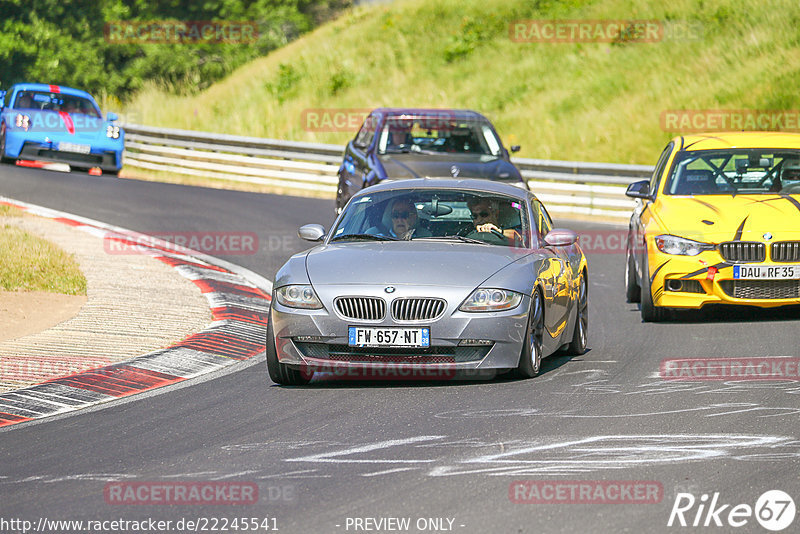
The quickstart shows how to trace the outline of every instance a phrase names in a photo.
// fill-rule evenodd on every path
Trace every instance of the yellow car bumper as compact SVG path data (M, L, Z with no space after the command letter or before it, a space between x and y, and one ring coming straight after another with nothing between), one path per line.
M756 306L765 308L800 304L800 280L733 280L733 265L726 263L717 251L705 251L696 256L669 255L660 252L650 253L648 267L652 278L651 287L653 295L653 302L656 306L673 308L698 309L708 304L730 304ZM782 265L765 262L759 265Z

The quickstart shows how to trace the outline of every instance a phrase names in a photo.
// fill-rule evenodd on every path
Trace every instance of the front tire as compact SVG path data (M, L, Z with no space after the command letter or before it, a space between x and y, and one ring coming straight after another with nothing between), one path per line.
M587 279L585 272L581 274L578 300L576 304L577 309L575 325L572 340L565 351L569 355L581 355L586 353L588 333L588 290Z
M629 303L633 303L640 302L641 298L641 288L636 277L636 272L634 258L631 250L627 247L626 252L625 283L626 281L626 301Z
M640 309L641 317L644 322L658 322L666 320L670 314L670 310L666 308L655 306L652 295L652 289L649 274L649 269L646 262L645 265L644 276L642 280Z
M522 378L532 378L538 375L541 369L542 354L543 350L542 345L542 338L544 330L544 307L539 288L534 291L531 303L531 309L529 316L528 325L518 366L515 371L516 375Z
M277 356L276 341L272 326L272 321L269 320L267 331L266 344L266 362L269 375L272 381L281 385L288 385L292 386L308 384L313 375L312 373L304 374L297 370L291 368L284 364L280 363Z
M6 127L5 123L0 123L0 163L14 163L16 159L6 157Z

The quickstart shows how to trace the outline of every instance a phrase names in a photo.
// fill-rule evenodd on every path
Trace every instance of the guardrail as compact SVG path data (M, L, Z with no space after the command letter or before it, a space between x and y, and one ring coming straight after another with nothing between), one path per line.
M338 145L288 141L133 125L126 125L125 166L143 169L279 187L283 189L311 192L334 198L338 183L337 173L345 147ZM620 219L629 217L635 202L624 195L627 184L650 176L654 170L651 166L515 158L511 161L518 167L529 186L553 213Z

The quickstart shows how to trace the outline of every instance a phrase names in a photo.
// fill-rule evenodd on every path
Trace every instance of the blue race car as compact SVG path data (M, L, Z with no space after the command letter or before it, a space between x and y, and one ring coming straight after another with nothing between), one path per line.
M0 161L30 160L69 163L72 169L83 170L98 167L104 172L117 175L121 169L124 143L124 131L114 123L119 118L113 113L108 113L105 120L96 102L87 92L63 86L24 83L12 86L8 91L0 91Z

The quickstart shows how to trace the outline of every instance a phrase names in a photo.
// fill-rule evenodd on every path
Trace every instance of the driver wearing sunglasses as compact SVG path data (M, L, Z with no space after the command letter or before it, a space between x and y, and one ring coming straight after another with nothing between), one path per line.
M512 228L503 229L499 222L500 209L498 201L491 199L474 197L467 201L467 206L470 211L473 224L477 232L485 232L508 238L510 243L521 242L521 237L519 233L516 229Z

